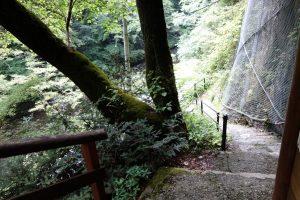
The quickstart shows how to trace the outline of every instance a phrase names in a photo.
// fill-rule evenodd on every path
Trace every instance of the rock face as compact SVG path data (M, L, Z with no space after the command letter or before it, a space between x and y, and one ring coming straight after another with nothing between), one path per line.
M230 151L226 152L222 152L215 157L213 169L208 171L176 170L180 173L170 173L163 178L148 187L139 199L156 200L234 200L266 200L271 199L275 176L277 162L280 146L280 139L273 135L253 128L230 124L228 127L231 136ZM158 173L166 174L166 171L158 171ZM155 175L160 177L162 175Z

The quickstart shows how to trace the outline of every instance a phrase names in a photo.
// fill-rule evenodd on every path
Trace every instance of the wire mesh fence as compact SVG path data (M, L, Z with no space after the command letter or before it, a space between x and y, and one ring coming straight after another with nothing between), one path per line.
M226 108L247 116L252 119L277 125L284 123L287 104L294 66L295 61L298 33L300 22L299 18L300 10L300 0L249 0L243 22L239 44L231 73L224 94L223 103Z

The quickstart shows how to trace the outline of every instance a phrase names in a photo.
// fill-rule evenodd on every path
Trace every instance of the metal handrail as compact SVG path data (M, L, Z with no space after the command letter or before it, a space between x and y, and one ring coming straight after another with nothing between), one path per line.
M203 79L201 79L195 83L194 82L194 86L198 84L203 81L204 85L203 84L205 90L205 85L206 81L204 77Z
M202 104L206 105L206 106L216 113L220 113L217 111L209 105L204 102L201 100Z
M198 101L197 86L198 84L203 81L203 88L205 91L206 87L206 81L204 77L203 79L202 79L195 83L194 83L193 87L194 85L194 97L196 98L195 101L196 105L198 105Z
M216 127L219 132L220 126L219 128L220 118L220 112L217 111L209 105L205 103L201 100L201 113L204 114L204 113L212 120L216 123ZM221 150L224 151L226 150L226 145L227 131L227 127L228 115L222 115L223 120L222 131L222 135ZM199 83L203 81L203 86L205 91L206 87L206 79L204 78L200 80L193 84L194 90L195 104L198 105L198 101L197 86ZM216 120L204 111L203 106L203 105L207 106L210 109L216 113Z
M216 123L216 127L219 132L220 120L220 112L217 111L213 108L207 104L205 103L201 100L200 102L200 106L202 115L205 113L206 115ZM222 128L222 134L221 149L222 151L226 151L226 147L227 133L227 128L228 114L227 116L226 114L222 116L223 121ZM207 106L210 109L215 112L217 116L216 120L203 110L203 105Z

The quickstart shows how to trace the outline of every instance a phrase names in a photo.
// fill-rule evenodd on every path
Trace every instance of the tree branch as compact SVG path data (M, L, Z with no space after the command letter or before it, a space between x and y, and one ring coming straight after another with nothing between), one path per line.
M52 33L46 25L42 23L39 19L15 0L0 0L0 24L31 49L45 60L54 66L72 80L87 96L91 101L95 103L104 116L108 118L112 122L132 121L138 119L146 119L151 123L161 124L162 116L154 111L149 105L126 93L112 83L104 73L96 66L92 63L83 55L77 51L67 48L65 44Z

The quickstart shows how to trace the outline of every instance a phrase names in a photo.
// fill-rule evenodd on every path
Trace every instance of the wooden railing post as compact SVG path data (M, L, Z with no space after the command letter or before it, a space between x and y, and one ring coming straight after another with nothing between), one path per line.
M100 168L99 158L98 158L96 146L95 142L91 142L91 143L82 144L81 146L82 152L85 162L86 167L88 172ZM107 194L106 196L103 180L104 173L101 178L100 176L97 180L97 182L91 185L93 197L94 200L106 200L107 198Z
M226 151L226 145L227 131L227 127L228 115L224 115L223 118L223 125L222 136L222 140L221 149L222 151Z

